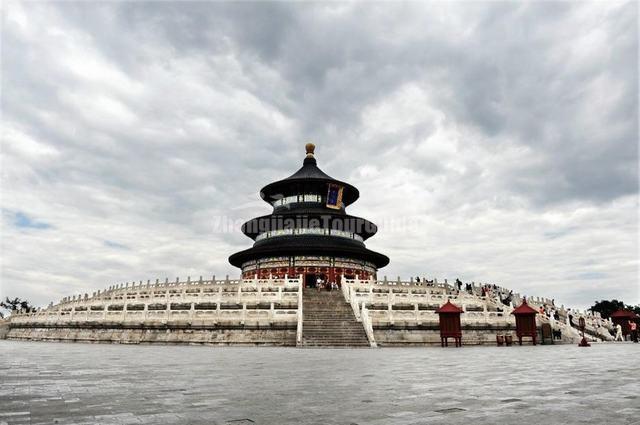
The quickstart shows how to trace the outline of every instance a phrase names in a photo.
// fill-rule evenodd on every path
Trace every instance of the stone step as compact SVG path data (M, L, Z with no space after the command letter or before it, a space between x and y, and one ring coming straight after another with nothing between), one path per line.
M365 338L364 340L361 335L350 336L330 335L320 337L313 336L309 336L304 340L308 341L325 342L333 341L350 342L364 342L368 343Z
M334 309L330 309L322 308L324 309L305 308L305 306L303 306L303 311L307 312L322 313L344 313L342 314L350 313L351 315L352 311L351 308L339 309L341 308Z
M303 318L307 321L319 322L323 321L332 322L350 322L354 321L358 323L353 315L349 316L345 315L346 316L311 316L303 313Z
M345 332L354 331L358 331L362 330L364 333L364 328L359 324L356 326L303 326L303 331L309 332L326 331Z
M307 313L322 314L340 314L351 315L353 311L349 308L350 309L337 309L333 310L325 309L313 309L305 308L303 305L303 312Z
M303 346L324 347L335 347L333 346L342 347L369 347L368 343L353 341L343 342L345 341L327 341L319 342L307 341L303 341Z
M323 303L321 304L317 304L305 303L304 305L311 309L318 310L347 310L351 308L352 307L348 304L342 305L335 305Z
M350 335L346 336L336 335L328 335L320 336L313 335L305 337L305 340L310 341L310 340L320 342L334 341L353 342L367 342L366 339L363 339L364 335Z
M349 317L353 317L353 312L348 310L346 311L342 311L314 310L308 310L303 308L303 313L309 315L314 315L318 316L325 315L337 315Z
M318 312L327 311L325 312L334 311L342 311L346 312L348 311L352 311L350 306L343 306L345 307L337 306L334 307L330 306L326 306L324 305L320 307L318 306L310 306L306 304L302 306L310 311L320 311Z
M304 314L303 315L304 319L308 321L313 321L317 322L322 321L332 322L347 321L351 321L352 317L347 316L343 317L329 316L325 317L321 316L311 316Z
M343 306L332 306L328 305L316 306L310 306L309 304L305 304L303 305L307 307L307 309L315 311L351 311L351 307L349 305Z
M349 314L337 313L332 315L327 313L319 314L315 314L312 312L305 312L303 309L303 315L304 317L313 318L318 318L337 319L341 318L346 320L350 320L355 317L353 317L353 313Z

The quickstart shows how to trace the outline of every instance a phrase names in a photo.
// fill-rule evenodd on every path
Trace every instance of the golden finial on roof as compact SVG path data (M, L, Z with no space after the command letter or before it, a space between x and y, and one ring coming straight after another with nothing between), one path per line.
M315 146L313 143L308 143L305 145L306 153L306 157L309 158L314 158L314 154Z

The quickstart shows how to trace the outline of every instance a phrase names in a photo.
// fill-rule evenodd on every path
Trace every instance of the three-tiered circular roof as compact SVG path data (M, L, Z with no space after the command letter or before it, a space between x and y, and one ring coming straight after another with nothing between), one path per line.
M264 187L260 193L262 199L274 206L273 214L255 218L243 224L242 229L243 233L255 241L253 247L233 254L228 258L231 264L238 267L249 261L269 257L294 256L310 256L346 257L372 263L378 268L386 266L390 260L384 255L365 248L364 241L376 233L377 227L371 222L362 218L348 215L344 208L357 200L360 193L354 186L331 177L318 168L314 153L315 145L307 144L305 157L302 168L288 178L274 182Z

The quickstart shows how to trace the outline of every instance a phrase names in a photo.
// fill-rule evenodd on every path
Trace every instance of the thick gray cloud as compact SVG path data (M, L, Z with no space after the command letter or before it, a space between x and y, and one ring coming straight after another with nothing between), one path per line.
M320 166L329 174L360 187L361 198L350 211L379 223L380 232L368 245L389 255L392 261L380 274L406 276L418 274L504 284L529 294L550 296L570 305L586 306L596 299L614 297L640 303L637 256L638 130L638 3L516 2L460 3L329 3L9 2L2 12L2 110L3 114L2 187L2 295L23 296L42 304L72 293L89 292L117 282L163 277L238 274L225 260L230 253L248 246L250 241L237 231L241 221L270 211L256 194L263 185L291 174L301 165L304 141L315 140Z

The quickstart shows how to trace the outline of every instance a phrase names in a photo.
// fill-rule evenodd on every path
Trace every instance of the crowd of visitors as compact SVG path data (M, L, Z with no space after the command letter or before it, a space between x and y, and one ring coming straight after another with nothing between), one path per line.
M336 290L340 289L340 285L336 282L335 281L329 282L325 280L322 276L316 278L316 281L315 286L318 291L325 290L329 291Z
M540 304L536 302L532 304L537 309L540 316L545 318L551 326L554 338L560 338L562 326L567 325L574 329L578 328L577 317L586 318L587 328L598 334L615 334L614 341L625 340L626 336L637 343L639 338L638 324L632 320L625 324L625 333L620 325L612 327L611 322L598 316L572 311L563 307L556 307L555 300L551 299ZM495 284L484 284L478 288L471 283L464 283L457 277L453 285L453 294L459 294L464 291L470 294L495 300L497 302L508 306L521 300L526 300L526 296L515 295L512 290L508 290L500 287ZM416 276L415 283L426 283L428 287L436 281Z

